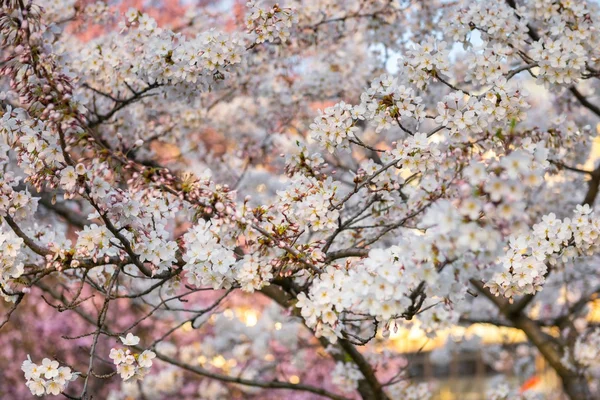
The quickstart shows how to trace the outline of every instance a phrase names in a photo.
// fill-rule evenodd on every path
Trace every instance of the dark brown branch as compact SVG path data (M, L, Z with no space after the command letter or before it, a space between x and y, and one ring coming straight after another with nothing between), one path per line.
M162 85L158 83L154 83L149 85L145 88L140 91L134 91L131 89L134 94L130 97L116 102L116 104L108 113L104 114L98 115L96 120L89 123L88 127L93 129L94 128L109 120L115 114L122 109L133 103L134 103L149 95L148 92L152 90L161 86Z
M373 392L373 400L386 400L388 397L383 390L382 386L376 376L372 367L361 353L351 343L344 339L338 340L339 344L349 356L356 365L363 375ZM362 398L365 398L364 394Z
M329 263L338 259L352 257L363 257L368 255L370 249L358 248L350 248L342 250L335 251L328 253L325 260L326 263Z
M347 398L317 387L303 384L294 384L277 380L269 381L250 380L211 372L202 368L189 365L160 353L155 352L158 359L188 371L208 378L226 382L267 389L279 389L297 391L302 391L312 393L335 400L347 400Z
M5 319L0 324L0 330L9 322L12 315L16 310L23 299L24 295L24 293L16 293L17 298L16 299L14 303L9 310L6 315Z
M588 182L588 190L582 203L583 205L587 204L591 207L593 207L598 194L600 183L600 165L591 173L591 178Z
M47 209L53 212L61 217L68 223L76 227L81 229L85 226L88 225L88 221L85 217L61 203L52 203L52 199L50 195L46 193L42 193L39 202L41 204Z
M575 86L570 86L569 90L582 105L596 115L600 117L600 107L590 102ZM540 41L540 36L536 29L528 23L528 34L533 41ZM517 6L515 0L506 0L507 4L511 7L516 10ZM521 19L519 15L515 13L519 19Z
M593 176L593 171L591 171L580 169L575 167L569 166L558 161L553 160L549 159L548 161L553 164L557 166L560 169L565 169L570 171L588 175Z
M510 310L510 305L507 300L493 294L485 287L483 283L472 278L470 282L481 293L496 305L500 313L506 318L518 329L522 330L530 341L540 352L549 364L562 379L564 389L568 396L573 400L592 400L589 390L585 382L584 378L564 365L562 361L562 352L554 345L551 337L542 331L541 327L534 321L522 312L515 312Z
M359 381L359 391L363 399L376 400L387 400L387 397L383 391L380 383L376 377L372 367L360 352L355 348L353 344L346 340L340 339L337 343L348 355L357 366L366 379ZM286 280L276 286L272 285L262 289L261 292L284 308L294 307L293 300L293 293L290 293L292 288L286 288ZM330 342L322 336L319 340L322 346L326 348ZM344 355L331 355L339 361L344 361ZM295 308L291 308L296 315L299 315L299 310ZM311 329L307 327L310 331L314 333Z
M534 63L528 64L527 64L510 71L506 74L506 78L507 82L509 80L519 73L526 70L530 70L530 69L538 66L537 62Z
M577 99L583 106L592 112L597 116L600 117L600 107L592 103L574 86L573 86L569 88L569 90Z
M44 257L53 255L53 253L48 249L39 245L32 239L27 236L20 228L8 214L3 217L7 223L12 229L18 237L20 237L27 246L33 251L39 255Z

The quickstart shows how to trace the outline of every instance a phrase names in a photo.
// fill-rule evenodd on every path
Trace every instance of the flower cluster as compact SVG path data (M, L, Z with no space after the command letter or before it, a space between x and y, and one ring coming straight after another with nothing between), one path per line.
M262 43L266 41L272 42L277 38L284 44L290 35L290 29L298 20L295 10L288 8L280 8L278 4L267 10L260 7L260 4L253 0L246 4L249 9L246 20L247 30L252 34L255 43Z
M355 118L371 120L376 127L376 133L389 128L393 125L397 124L401 126L403 121L407 119L414 119L420 122L425 116L424 107L420 96L417 96L415 90L411 87L400 84L399 79L391 75L382 75L372 81L370 87L361 96L361 104L355 108L354 112Z
M306 145L296 141L294 151L290 154L286 155L286 171L289 175L293 175L297 173L303 173L306 175L317 175L320 173L320 169L324 166L324 159L320 153L310 153Z
M128 349L121 349L111 348L109 356L117 367L117 371L124 381L135 380L142 380L149 372L156 354L149 350L144 350L141 354L133 353ZM130 333L125 337L120 337L120 339L125 346L135 346L140 342L140 338Z
M441 21L448 37L457 40L466 40L473 30L478 30L486 43L473 53L469 60L471 80L484 84L491 82L507 69L507 61L518 57L538 67L537 82L548 87L552 84L562 84L569 85L579 80L586 72L586 63L589 59L589 43L595 33L589 27L594 23L589 17L590 10L585 2L569 2L559 7L542 0L537 0L515 10L504 2L493 3L481 1L474 2L467 7L457 11L454 17ZM524 45L529 29L527 25L533 21L551 22L552 28L544 31L545 35L541 37L534 36L530 48Z
M509 244L509 250L502 260L503 271L495 274L491 281L486 284L494 294L511 298L516 295L527 294L533 294L541 290L544 283L548 268L560 262L566 262L578 256L592 254L597 250L600 231L600 223L588 205L579 206L575 209L573 218L557 219L553 213L544 216L541 222L535 225L529 234L512 237Z
M214 288L229 288L235 282L235 270L234 266L236 259L233 251L219 244L219 238L217 234L217 228L201 219L183 237L186 248L183 259L186 263L183 269L186 273L186 277L189 283L194 286L210 285Z
M578 366L589 369L595 369L600 368L600 329L596 329L593 331L578 337L573 348L573 357Z
M253 255L247 255L237 263L238 267L236 273L236 280L240 283L241 289L247 292L254 292L255 290L259 290L263 287L268 285L273 278L273 269L271 263L264 263L257 257Z
M322 143L325 148L328 152L333 153L336 148L345 149L349 149L349 141L354 138L354 133L358 130L355 126L355 120L357 117L351 105L341 102L320 112L319 116L315 118L314 123L310 125L311 135L314 139Z
M98 199L102 207L108 208L104 216L118 222L113 223L121 230L121 234L131 243L132 247L139 256L140 261L150 263L155 273L159 273L168 269L176 260L177 243L171 239L171 234L166 228L168 222L180 208L180 202L174 199L158 198L142 192L133 193L117 189L112 189L106 180L97 176L92 182L92 196ZM76 255L82 257L92 257L99 258L107 256L111 257L121 254L121 250L114 245L118 242L113 233L104 225L91 224L85 226L78 234L78 239L76 245ZM93 213L90 218L100 218L100 213ZM77 174L77 170L71 170L71 174Z
M394 159L398 161L397 166L410 173L424 172L433 168L436 162L441 162L441 152L438 145L434 143L430 143L425 133L417 133L403 141L397 143L394 149L390 152Z
M112 246L110 240L113 236L104 225L91 224L86 226L80 231L78 233L78 238L75 247L78 255L85 257L89 257L91 256L101 258L107 256L113 256L117 254L117 249Z
M27 220L34 214L38 207L39 198L35 197L27 190L15 190L15 186L18 184L18 180L10 173L4 174L0 173L0 179L4 180L0 184L0 216L6 215L10 215L14 220L19 221Z
M8 232L0 226L0 284L3 289L0 293L6 301L14 301L14 296L8 295L6 294L10 292L10 281L19 277L24 273L24 263L20 260L21 256L21 248L23 244L23 240L15 235L12 231Z
M597 200L598 170L588 167L598 110L593 92L599 72L597 6L571 0L421 2L378 0L293 0L300 10L249 1L245 24L214 5L174 8L175 19L155 11L155 1L123 12L111 2L49 0L43 9L32 1L0 0L0 275L1 293L10 304L2 329L11 329L21 313L53 309L79 313L94 324L99 345L113 333L152 328L161 338L155 349L142 351L139 338L130 333L109 352L122 383L102 386L94 396L121 400L127 397L178 398L200 393L201 398L274 397L280 388L328 394L320 383L328 381L351 399L383 390L388 398L427 399L431 393L427 386L407 384L403 370L406 360L379 346L406 327L432 337L441 330L480 320L503 323L518 317L529 338L551 325L575 340L545 349L544 357L563 358L564 369L551 362L569 389L570 370L590 376L598 372L598 332L584 323L585 303L594 299L600 225L591 210ZM76 374L46 358L39 367L28 359L23 366L29 389L34 395L59 394ZM510 357L497 356L493 367L529 377L537 342L520 346ZM527 309L512 307L507 314L487 291L509 298L526 294ZM96 346L67 358L72 365L89 365L106 348ZM59 327L65 340L82 341L88 328L77 324ZM193 372L207 371L223 381L190 386ZM153 379L145 378L157 357L170 365ZM500 386L488 396L497 399L517 398L516 392ZM81 398L89 397L100 376L89 373ZM364 361L354 358L348 346L360 346ZM25 324L28 331L47 330L45 324ZM537 82L547 85L528 94L524 89ZM573 216L562 214L584 199ZM313 364L311 357L328 355L329 360ZM436 362L448 360L451 352L440 352ZM544 285L560 288L538 294ZM321 352L312 345L329 343ZM384 372L400 368L397 376Z
M60 171L60 185L65 191L69 192L75 190L80 176L86 175L86 167L81 163L76 166L77 167L69 166L66 167Z
M517 122L525 119L525 110L529 109L529 104L525 100L528 94L525 90L509 86L505 78L498 78L494 83L493 88L480 97L466 96L460 92L451 93L444 98L442 102L438 102L437 107L438 114L435 118L435 122L447 128L451 134L460 138L464 138L474 134L479 134L494 127L495 124L510 120Z
M429 35L422 43L414 44L412 49L407 51L406 56L399 58L399 64L411 84L414 84L417 88L422 89L425 87L430 77L437 77L440 75L448 75L449 71L449 50L447 50L447 43L443 41L439 42Z
M505 2L489 2L480 0L472 2L465 8L459 8L456 12L444 19L440 22L441 26L445 31L448 37L455 41L461 41L468 42L468 37L474 29L479 30L482 34L492 45L496 43L508 43L518 46L527 39L527 21L523 19L519 19L512 8Z
M452 281L443 277L451 274L451 269L438 268L432 260L425 259L432 253L427 254L427 248L431 252L431 247L421 245L421 249L416 249L415 245L408 242L386 249L375 249L370 251L368 257L350 268L340 268L328 267L325 272L315 279L308 295L300 294L296 306L300 308L307 325L315 329L318 335L323 335L333 342L338 337L343 337L343 325L339 320L339 315L344 312L360 315L370 315L389 326L388 321L400 318L420 296L425 284L435 287L438 294L451 292ZM444 308L438 308L424 315L421 322L423 329L430 331L450 324L458 318L457 314ZM406 251L412 248L416 251Z
M532 390L527 390L521 392L517 390L512 388L506 383L501 383L491 388L486 391L486 399L493 400L541 400L543 395Z
M306 224L310 227L312 231L321 231L337 227L339 212L335 207L339 202L339 183L330 177L323 181L301 175L295 175L292 179L291 184L284 190L277 192L278 197L280 215L275 215L274 225L283 227L292 224Z
M495 214L500 218L509 219L514 216L514 212L522 207L522 203L518 203L523 199L525 189L535 189L542 184L545 171L548 165L547 157L549 152L543 145L531 143L530 139L526 140L522 143L525 150L515 150L491 163L487 166L483 163L475 161L471 162L463 171L463 177L475 188L485 194L490 202L486 204L486 213L489 217ZM476 199L470 198L464 200L461 206L463 213L467 212L473 220L478 219L479 212L483 210L482 205Z
M331 376L332 383L347 392L349 392L357 389L358 385L358 381L364 378L362 374L358 369L355 364L347 362L337 362Z
M470 82L481 85L485 85L492 84L508 73L508 64L507 62L514 53L513 48L497 43L491 46L486 42L481 45L474 48L468 54L465 63L469 66L464 79Z
M27 174L32 175L54 169L59 170L63 168L65 161L62 151L59 145L59 137L53 133L43 121L31 118L25 110L20 108L14 109L8 105L0 120L0 137L17 152L17 161ZM57 179L50 174L50 178Z
M77 1L75 0L49 0L46 2L44 2L44 10L46 19L50 21L59 21L65 18L66 15L70 15Z
M208 86L216 80L222 80L229 65L238 64L241 60L241 55L245 50L242 38L234 33L230 35L212 30L200 34L193 38L188 39L167 29L159 28L155 20L146 14L142 14L132 9L125 14L127 19L123 26L125 36L114 36L107 42L105 38L101 45L93 40L82 52L81 59L77 64L78 68L87 69L93 72L93 84L97 87L111 87L114 77L120 77L124 80L130 80L150 82L156 85L167 84L186 84L200 86ZM122 63L123 59L130 59L131 63Z
M84 10L85 16L94 22L98 23L103 22L106 20L109 14L109 6L102 1L96 1L95 3L91 3L86 6Z
M43 396L44 394L53 395L58 395L64 391L70 382L77 378L77 373L72 373L70 367L60 367L59 362L44 358L41 365L36 364L32 362L29 356L22 364L21 368L25 375L27 386L35 396Z
M592 61L594 50L590 44L596 40L598 35L592 28L594 21L590 16L593 9L585 2L567 1L559 8L541 0L536 0L527 6L519 9L519 12L525 19L543 21L550 29L544 29L545 36L537 41L533 42L528 55L539 64L538 82L548 87L552 84L559 84L570 85L585 77L587 70L588 62Z
M561 84L570 85L577 81L585 70L585 66L587 59L586 52L580 40L588 36L577 31L571 31L569 35L563 35L561 30L561 36L554 40L550 38L545 38L543 42L535 42L529 54L538 63L539 67L538 81L549 87L549 84ZM587 30L589 25L585 22L580 25L582 29L582 33Z

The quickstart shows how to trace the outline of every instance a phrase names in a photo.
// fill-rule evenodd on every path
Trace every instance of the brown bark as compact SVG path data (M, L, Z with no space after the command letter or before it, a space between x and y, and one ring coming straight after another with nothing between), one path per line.
M517 328L523 331L526 335L528 339L540 352L544 358L562 380L563 388L566 395L572 400L593 400L588 384L584 377L569 369L562 362L563 350L557 347L553 342L553 338L544 332L539 325L525 314L522 309L515 310L505 299L494 295L480 282L472 279L471 283L485 296L496 305L501 314L505 317Z
M385 393L381 384L377 378L371 365L361 353L356 348L353 344L348 341L340 338L336 344L344 351L340 354L331 355L337 361L347 361L344 352L347 354L364 376L364 378L358 382L358 392L363 400L390 400ZM293 298L283 286L287 286L282 282L282 286L277 286L273 285L263 288L261 292L285 308L295 307L292 302ZM318 340L325 349L331 343L326 339L322 337ZM299 310L295 308L292 309L294 314L299 315Z

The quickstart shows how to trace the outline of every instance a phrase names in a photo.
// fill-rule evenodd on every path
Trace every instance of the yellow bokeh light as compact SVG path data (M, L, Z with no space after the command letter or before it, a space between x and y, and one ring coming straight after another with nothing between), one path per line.
M258 321L258 316L256 311L252 310L245 310L242 315L244 323L247 325L245 326L251 327L256 325Z
M298 384L300 381L299 377L295 375L293 375L289 378L289 382L293 384Z
M278 323L274 323L276 324L274 325L276 330L281 330L282 328L282 324L280 322L276 322Z
M211 364L216 367L219 368L221 368L226 365L227 361L223 356L219 355L218 355L211 360Z
M520 343L526 341L526 336L521 330L509 327L500 327L488 324L476 323L467 327L457 326L438 331L435 337L431 338L427 338L426 333L415 325L411 329L403 328L399 328L397 332L390 336L390 347L401 353L412 353L420 351L430 351L444 345L449 337L469 337L476 335L482 338L483 344L516 343Z

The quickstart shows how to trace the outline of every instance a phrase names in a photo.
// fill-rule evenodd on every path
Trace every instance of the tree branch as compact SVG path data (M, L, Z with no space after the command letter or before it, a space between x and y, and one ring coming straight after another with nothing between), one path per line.
M48 249L39 245L32 239L27 236L20 228L8 214L3 217L7 223L12 229L18 237L20 237L27 246L33 251L39 255L44 257L53 255L54 253Z

